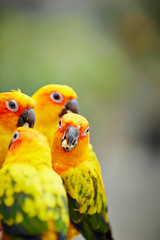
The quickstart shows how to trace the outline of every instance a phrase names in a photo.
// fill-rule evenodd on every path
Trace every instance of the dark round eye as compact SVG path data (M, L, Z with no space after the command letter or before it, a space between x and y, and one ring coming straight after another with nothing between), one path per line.
M7 100L6 105L10 111L11 110L12 112L16 112L18 110L18 106L17 102L13 99L13 100L8 101Z
M19 133L17 132L16 131L13 135L12 142L16 141L19 137Z
M89 128L88 126L84 132L83 132L82 136L88 135L86 134L89 132Z
M61 94L58 92L53 92L50 96L53 101L58 103L62 102L63 98Z
M62 118L59 122L59 125L58 125L61 130L62 130Z

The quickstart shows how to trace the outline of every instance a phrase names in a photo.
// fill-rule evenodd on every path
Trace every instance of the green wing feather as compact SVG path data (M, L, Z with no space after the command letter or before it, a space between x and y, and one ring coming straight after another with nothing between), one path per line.
M69 207L70 217L73 224L77 229L77 230L81 232L86 239L102 239L95 233L106 233L109 229L107 214L107 203L105 195L105 192L101 175L100 167L97 158L90 145L90 157L91 159L84 161L77 166L69 169L68 171L64 172L61 176L64 182L65 187L68 194L69 203Z
M61 180L59 176L54 172L46 168L44 168L39 171L37 171L32 167L26 164L14 164L8 165L2 168L0 172L0 180L1 184L0 195L0 217L2 220L3 224L7 225L8 227L9 234L19 235L23 234L29 236L35 235L39 235L50 230L49 228L48 221L52 221L54 225L54 230L64 236L65 236L67 232L68 222L68 212L67 201L65 191Z

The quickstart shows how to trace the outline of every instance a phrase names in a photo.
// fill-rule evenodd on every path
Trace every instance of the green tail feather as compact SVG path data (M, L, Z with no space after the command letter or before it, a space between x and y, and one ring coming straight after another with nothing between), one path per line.
M101 214L96 213L92 215L86 214L80 214L78 210L79 209L79 205L77 201L74 199L68 194L69 203L69 207L70 217L72 223L77 230L82 234L85 239L90 240L113 240L111 231L109 223L106 223Z
M106 224L105 231L102 231L102 228L96 229L98 230L93 229L93 228L89 219L87 215L84 215L82 221L79 223L74 223L71 219L71 221L74 226L82 235L86 240L113 240L112 234L111 231L109 224Z

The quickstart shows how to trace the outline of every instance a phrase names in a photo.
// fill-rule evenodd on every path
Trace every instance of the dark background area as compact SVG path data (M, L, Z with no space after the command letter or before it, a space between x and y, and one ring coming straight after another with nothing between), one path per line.
M26 94L31 95L41 86L51 83L66 84L74 88L79 97L80 113L89 119L91 127L91 140L101 165L109 207L109 216L112 226L115 239L120 240L160 240L160 234L160 147L160 16L160 1L141 0L123 0L119 2L118 0L99 1L89 0L38 0L18 1L0 0L0 92L19 88Z

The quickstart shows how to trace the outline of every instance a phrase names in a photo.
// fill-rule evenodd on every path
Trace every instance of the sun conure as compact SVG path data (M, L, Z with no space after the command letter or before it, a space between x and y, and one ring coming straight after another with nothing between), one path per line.
M52 145L52 140L54 131L62 115L66 114L67 112L71 112L78 113L78 110L77 95L74 90L70 87L65 85L51 84L43 87L38 90L32 97L34 100L36 105L35 106L35 112L36 118L35 129L39 130L40 131L46 136L47 136L50 146Z
M60 176L52 170L51 159L51 153L48 142L46 137L41 134L37 131L29 128L21 127L14 132L10 145L10 148L2 168L0 171L0 181L1 185L0 190L0 218L2 221L2 227L4 232L3 239L18 240L62 240L66 239L67 229L69 222L68 206L66 193Z
M77 114L70 113L63 116L59 122L59 124L55 131L52 149L52 165L54 170L60 175L63 180L65 188L67 192L69 201L69 209L71 222L74 226L83 236L86 240L113 240L107 214L107 204L103 182L99 163L90 143L89 136L89 123L85 118Z
M35 104L33 99L28 96L24 94L19 90L17 91L16 91L0 93L0 168L1 168L6 155L8 150L9 143L12 137L12 135L16 128L22 126L27 126L32 128L34 126L35 118L34 110L33 109Z

